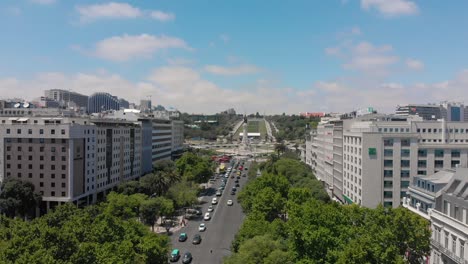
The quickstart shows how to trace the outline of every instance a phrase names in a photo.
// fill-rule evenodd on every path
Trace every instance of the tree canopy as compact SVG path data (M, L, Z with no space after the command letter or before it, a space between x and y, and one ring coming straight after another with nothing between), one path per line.
M34 210L41 201L41 195L35 192L35 187L31 182L23 181L13 178L8 178L1 184L0 197L0 212L4 212L8 217L14 217L18 215L22 217L35 215Z
M244 211L247 215L232 244L232 249L235 253L225 259L225 263L231 264L258 263L374 263L418 263L429 254L430 237L429 222L404 208L391 209L380 206L375 209L363 208L356 205L341 205L331 201L308 167L295 160L284 158L259 165L263 170L261 176L250 180L239 194L239 200Z

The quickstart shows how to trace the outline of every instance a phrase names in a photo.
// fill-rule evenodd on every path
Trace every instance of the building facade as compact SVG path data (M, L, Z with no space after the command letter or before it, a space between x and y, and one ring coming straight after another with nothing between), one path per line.
M63 106L67 106L68 103L72 102L77 106L87 111L88 103L88 96L74 92L66 90L58 89L52 89L50 90L45 90L44 94L46 98L48 98L63 104Z
M171 159L172 155L172 140L173 142L172 133L172 121L167 119L151 119L152 125L152 162L159 160Z
M42 195L42 203L40 207L42 213L62 203L72 202L80 206L95 202L99 196L103 196L113 187L125 180L135 179L141 175L141 127L137 124L120 121L116 122L102 121L86 117L74 116L68 112L55 109L31 109L26 113L16 115L9 112L0 117L0 150L0 182L8 177L12 177L32 182L36 191Z
M407 208L411 211L429 220L431 224L431 253L427 263L436 264L448 263L464 264L468 263L468 253L466 246L468 239L468 168L457 168L454 170L445 170L430 176L426 176L416 177L408 193L408 198L404 199L403 206Z
M172 120L172 151L171 149L173 159L180 157L182 155L184 147L184 122L180 120Z
M95 113L99 113L103 111L114 110L118 110L120 109L120 105L119 100L117 97L112 95L108 93L104 93L98 92L100 93L95 93L90 96L89 95L88 106L88 113L90 114Z

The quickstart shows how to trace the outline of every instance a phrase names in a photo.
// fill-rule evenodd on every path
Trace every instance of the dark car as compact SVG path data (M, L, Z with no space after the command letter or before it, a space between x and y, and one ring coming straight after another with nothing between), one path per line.
M177 249L173 249L170 256L170 261L172 262L176 262L178 261L180 257L179 250Z
M179 236L178 240L179 242L183 242L187 240L187 234L185 233L181 233Z
M237 176L237 179L240 179L240 176Z
M231 195L235 195L237 193L235 191L231 191Z
M192 256L190 252L186 252L183 256L182 261L182 263L186 264L187 263L191 263L192 259Z
M196 234L193 239L192 242L194 244L200 244L202 239L200 235L198 234Z
M235 183L239 183L239 180L237 179L236 178Z
M236 182L235 187L240 187L240 185L241 184L237 183Z
M232 191L235 191L233 192L237 191L236 187L232 187Z

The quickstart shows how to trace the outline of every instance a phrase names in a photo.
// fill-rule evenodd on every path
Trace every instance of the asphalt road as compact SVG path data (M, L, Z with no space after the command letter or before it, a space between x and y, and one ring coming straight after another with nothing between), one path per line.
M230 175L222 196L218 197L218 204L214 206L214 211L210 213L212 219L208 221L203 220L203 217L207 211L208 207L211 203L212 199L215 195L216 190L221 184L221 178L217 179L215 183L212 185L212 189L207 191L207 196L202 197L202 202L201 206L202 214L200 218L190 220L187 225L171 235L172 249L176 248L180 250L181 257L177 263L181 263L183 254L188 251L192 254L193 258L192 263L199 264L215 264L222 263L223 258L231 254L230 247L235 235L239 229L245 216L242 211L240 204L237 201L237 196L239 191L246 183L248 177L241 177L239 181L240 185L235 195L231 195L231 190L235 185L235 179ZM195 234L200 234L202 238L202 242L197 245L192 245L192 240ZM178 242L179 233L186 232L189 238L184 242ZM198 231L198 227L200 223L206 223L206 229L203 233ZM227 206L227 200L233 200L233 206ZM250 167L250 161L245 161L245 166Z

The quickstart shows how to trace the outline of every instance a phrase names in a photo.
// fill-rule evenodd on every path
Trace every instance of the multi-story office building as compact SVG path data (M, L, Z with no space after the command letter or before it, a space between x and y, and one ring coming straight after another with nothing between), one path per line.
M137 178L141 175L141 127L133 122L102 120L76 116L71 111L55 109L27 109L17 110L5 109L0 112L0 150L0 182L6 177L13 177L32 182L35 186L36 190L42 194L43 201L40 207L42 212L46 212L50 208L65 202L73 202L79 205L89 204L95 201L97 197L102 196L121 181Z
M56 101L63 104L63 106L67 106L69 104L68 103L72 102L77 106L85 110L86 112L88 105L88 96L67 90L56 89L52 89L50 90L46 90L44 94L46 98L48 98Z
M433 264L452 263L463 264L468 263L468 252L465 246L468 240L468 168L457 168L454 170L444 170L432 175L415 177L413 183L408 192L408 197L403 200L403 206L427 219L431 221L431 254L427 262Z
M152 108L152 105L151 100L140 100L140 108L141 112L146 113L147 113L151 112Z
M95 113L99 113L103 111L114 110L118 110L120 109L120 105L119 100L117 97L112 95L108 93L104 93L100 92L99 93L95 93L90 96L89 95L88 106L88 113L90 114Z
M432 104L409 104L407 105L397 106L396 112L396 116L401 116L403 117L411 115L417 115L421 117L425 120L436 120L442 118L441 108L440 105Z
M183 152L184 136L184 122L180 120L172 120L172 159L177 158L181 156Z
M126 100L122 98L120 98L119 101L120 108L127 109L131 108L130 107L130 103Z
M311 134L311 139L306 141L306 163L313 168L316 177L324 183L324 186L331 197L341 200L343 199L342 192L343 187L342 178L342 163L342 152L343 125L343 121L336 119L324 119Z
M343 138L343 198L350 203L357 203L367 207L374 207L381 203L387 206L398 207L401 202L401 198L405 196L411 181L416 175L428 175L444 169L459 167L466 167L468 163L468 123L460 122L430 121L423 121L419 119L372 115L368 115L360 118L344 121Z
M172 121L167 119L168 120L162 119L152 119L152 160L153 162L158 160L171 159L172 149Z

